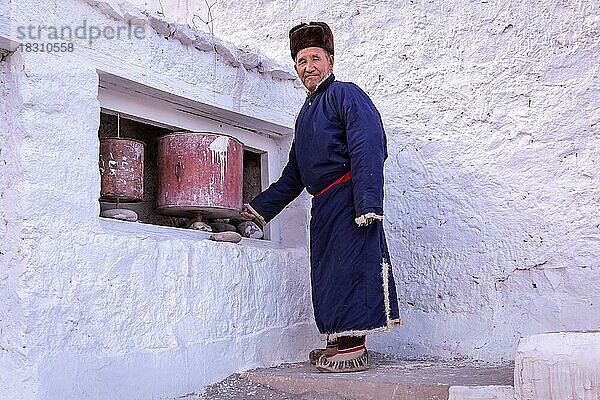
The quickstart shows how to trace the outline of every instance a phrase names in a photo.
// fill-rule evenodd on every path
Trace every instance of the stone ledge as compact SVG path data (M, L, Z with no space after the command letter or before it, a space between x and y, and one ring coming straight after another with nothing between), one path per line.
M464 363L422 362L398 361L386 359L379 355L373 353L371 367L366 372L339 374L325 374L317 372L309 363L291 364L269 369L260 369L246 372L242 376L257 384L267 385L279 391L295 395L317 393L321 395L341 397L356 400L380 399L443 400L451 398L455 400L477 400L482 398L475 395L485 393L496 396L488 399L507 400L507 397L498 397L510 391L512 387L513 371L512 366L490 366ZM453 386L468 387L461 389L452 389ZM454 397L449 397L450 393L454 393ZM485 389L475 389L478 387L485 387Z

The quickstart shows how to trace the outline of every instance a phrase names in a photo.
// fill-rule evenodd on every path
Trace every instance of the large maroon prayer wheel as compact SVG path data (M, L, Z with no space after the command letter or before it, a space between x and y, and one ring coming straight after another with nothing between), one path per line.
M100 200L114 202L118 201L129 202L142 201L144 189L143 184L144 176L143 172L144 168L144 143L140 141L132 139L116 138L105 138L100 140L100 147L99 164L101 179L101 187Z
M200 132L177 132L163 136L158 139L158 178L157 209L160 213L172 215L192 217L203 216L214 218L224 218L238 216L242 205L243 144L234 138L219 134Z

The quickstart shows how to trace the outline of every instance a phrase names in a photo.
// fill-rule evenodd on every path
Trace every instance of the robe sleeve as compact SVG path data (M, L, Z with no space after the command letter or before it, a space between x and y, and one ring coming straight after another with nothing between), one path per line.
M305 187L300 175L299 169L297 165L295 153L295 142L293 142L289 155L288 162L284 168L281 177L264 191L255 197L250 203L251 207L255 210L268 222L281 212L284 208L300 194Z
M383 216L383 192L384 178L383 174L384 162L387 156L386 139L380 115L369 97L359 88L353 85L344 94L341 112L345 123L347 141L350 158L355 214L357 218L369 214L373 214L377 216Z

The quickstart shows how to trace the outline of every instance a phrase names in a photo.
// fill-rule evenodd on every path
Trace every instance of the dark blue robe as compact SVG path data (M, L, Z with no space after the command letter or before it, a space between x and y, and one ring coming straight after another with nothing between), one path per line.
M382 221L376 220L367 227L358 227L354 218L370 213L383 215L383 164L387 157L386 140L380 115L370 99L359 87L351 83L337 82L332 73L313 93L308 95L296 121L295 134L288 161L279 180L251 201L250 205L268 222L305 189L313 195L310 228L310 252L312 295L315 318L320 333L331 338L348 335L362 335L390 328L400 322L397 298ZM318 194L349 171L352 179L338 184Z

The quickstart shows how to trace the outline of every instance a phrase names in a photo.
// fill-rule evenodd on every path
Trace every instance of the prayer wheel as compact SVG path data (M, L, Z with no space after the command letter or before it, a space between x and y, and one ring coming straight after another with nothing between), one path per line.
M225 218L238 216L242 206L243 159L243 144L236 139L225 135L205 132L175 132L158 138L158 176L157 209L161 214L189 217Z
M144 175L144 143L138 140L121 138L105 138L100 140L100 149L99 164L101 179L101 187L100 200L112 202L137 202L143 200L144 186L143 187Z

